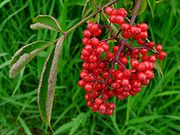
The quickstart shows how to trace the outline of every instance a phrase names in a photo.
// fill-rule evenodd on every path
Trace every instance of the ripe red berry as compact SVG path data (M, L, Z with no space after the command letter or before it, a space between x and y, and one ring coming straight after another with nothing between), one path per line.
M92 35L90 31L88 30L84 30L83 32L83 36L87 38L90 38Z
M148 25L146 23L142 23L140 24L139 25L139 26L141 30L141 31L145 32L148 28Z
M99 30L99 25L97 24L92 24L89 30L93 33L94 33Z
M98 54L102 54L104 52L104 48L100 46L99 45L96 49L96 51Z
M146 76L143 72L139 72L137 75L138 80L141 82L145 82L146 80Z
M154 63L156 61L156 57L153 55L152 54L149 58L149 61Z
M124 17L128 15L127 11L123 8L119 8L117 12L118 14L119 15Z
M107 108L107 115L112 115L113 112L114 111L109 108Z
M111 7L107 6L106 9L106 13L109 15L111 15L111 13L113 10Z
M121 82L121 84L123 87L127 87L125 86L129 85L129 80L125 78L123 78Z
M153 48L155 46L155 42L149 42L148 45L148 47Z
M153 71L149 70L147 70L146 69L145 74L148 79L150 79L154 78L154 74Z
M82 87L84 86L85 82L84 80L79 80L78 83L79 86Z
M89 107L93 105L93 102L90 100L86 102L86 105Z
M116 20L116 16L115 15L111 15L110 18L110 22L112 23L116 23L117 21Z
M89 22L87 25L87 27L90 31L92 25L95 24L93 22Z
M137 59L132 59L130 62L130 63L132 67L132 68L136 68L137 67L139 62L138 61Z
M103 103L103 100L99 98L96 98L95 101L96 104L99 105Z
M156 47L157 52L158 51L162 51L162 45L160 44L159 43Z
M122 16L118 16L120 15L116 16L116 23L121 25L122 24L124 23L124 17Z
M105 104L101 104L99 107L99 111L101 114L105 114L106 112L106 105Z
M166 52L162 51L163 52L159 52L157 57L158 57L159 60L165 60L163 59L167 56Z
M97 104L93 104L92 107L92 111L94 112L98 111L99 107Z
M131 26L127 23L123 23L121 26L121 30L123 30L124 31L129 29L130 27Z
M140 62L137 66L136 68L138 72L143 71L147 70L146 69L146 66L144 62Z
M140 37L144 39L148 37L148 33L145 31L146 32L141 32L140 35Z

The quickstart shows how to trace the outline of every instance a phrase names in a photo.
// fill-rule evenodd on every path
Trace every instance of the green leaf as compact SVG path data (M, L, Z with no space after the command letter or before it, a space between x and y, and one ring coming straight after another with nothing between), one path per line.
M35 24L30 25L30 28L33 29L39 29L43 28L57 31L58 32L63 32L58 21L53 17L49 15L40 15L36 17L33 19L33 22L35 22Z
M153 19L154 18L154 14L155 4L155 0L148 0L148 4L150 8Z
M163 116L157 115L147 115L149 116L138 117L134 118L129 121L129 124L134 124L141 123L145 122L150 121L161 118Z
M161 62L156 62L154 66L154 67L157 71L161 73L162 77L163 75L162 64L159 63Z
M26 134L28 135L32 135L32 134L29 128L25 122L21 117L18 117L18 119Z
M11 66L9 73L10 78L15 78L15 77L24 66L28 63L41 51L46 48L50 45L52 44L50 42L40 41L35 41L37 42L33 42L29 44L28 44L17 51L14 56L13 56L11 61L10 64L10 68Z
M131 6L133 2L132 1L132 0L124 0L124 5L126 6L130 4Z
M56 81L57 79L58 67L58 63L61 52L63 45L63 44L65 37L66 36L62 35L57 42L56 46L48 57L44 65L42 72L38 89L38 106L41 117L51 128L50 124L52 109L54 97Z
M142 12L143 14L147 6L147 1L146 0L142 0L142 2L140 8L138 12L138 15L142 14Z
M79 6L84 6L84 5L86 1L87 0L65 0L66 3L67 1L68 6L78 5Z
M4 7L3 6L9 2L11 1L9 0L5 0L0 3L0 8Z

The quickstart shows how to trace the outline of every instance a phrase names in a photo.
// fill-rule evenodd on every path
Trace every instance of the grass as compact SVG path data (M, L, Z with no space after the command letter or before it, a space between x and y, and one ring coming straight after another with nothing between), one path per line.
M180 31L179 6L177 0L161 1L155 5L154 14L154 19L148 6L142 15L138 15L137 22L146 21L149 25L150 39L156 41L156 43L163 43L164 48L167 52L168 56L163 63L158 63L155 72L155 77L148 87L144 87L141 92L134 97L129 97L123 101L118 101L114 99L118 107L115 111L114 115L110 117L101 115L97 113L92 113L90 109L85 106L85 100L83 99L84 91L76 85L79 78L79 73L81 69L80 51L82 47L81 40L82 36L81 33L85 25L81 26L69 35L64 45L63 54L60 60L60 65L56 89L56 93L52 117L52 126L54 130L54 135L111 135L147 135L151 134L154 135L158 134L163 135L169 134L176 135L180 134L180 77L180 64L179 60L180 56L180 44L179 37ZM0 85L0 135L19 135L23 134L32 135L38 135L50 134L49 129L40 118L37 106L37 88L43 64L50 50L49 49L41 53L23 69L16 79L12 80L8 77L9 67L9 62L14 53L25 44L37 40L46 40L51 41L58 37L57 33L44 30L37 31L33 31L28 27L32 22L32 18L40 14L45 14L52 15L59 20L63 29L66 30L81 20L83 7L73 4L72 0L68 6L68 2L58 1L47 1L43 0L39 1L34 1L30 0L26 1L21 0L17 1L3 0L0 4ZM123 6L123 2L119 1L118 7Z

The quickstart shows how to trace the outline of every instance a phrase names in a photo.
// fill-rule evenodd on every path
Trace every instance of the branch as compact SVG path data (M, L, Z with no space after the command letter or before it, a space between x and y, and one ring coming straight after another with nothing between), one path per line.
M111 5L117 2L119 0L114 0L106 4L101 8L94 13L93 13L87 17L85 18L81 21L75 25L65 32L65 35L69 34L69 33L77 28L91 18L100 12L106 7Z

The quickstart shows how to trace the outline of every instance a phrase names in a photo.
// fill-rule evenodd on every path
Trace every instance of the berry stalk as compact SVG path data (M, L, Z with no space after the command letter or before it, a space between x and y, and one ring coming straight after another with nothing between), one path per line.
M132 26L133 25L137 15L139 9L141 4L142 0L138 0L138 2L137 3L134 11L132 17L130 21L130 25ZM117 61L122 50L127 40L124 36L124 38L122 40L121 44L119 44L119 48L117 53L114 59L116 60L114 61ZM114 66L114 65L113 64L113 66Z

